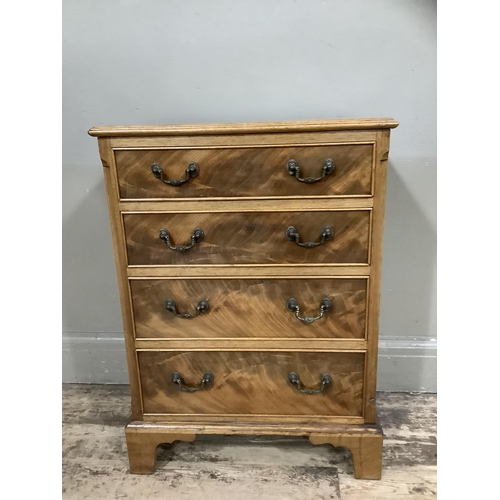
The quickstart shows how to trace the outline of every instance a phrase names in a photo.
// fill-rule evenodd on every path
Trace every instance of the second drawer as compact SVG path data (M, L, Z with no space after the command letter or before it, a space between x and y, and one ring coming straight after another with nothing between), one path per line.
M129 265L188 265L211 264L288 264L315 263L368 264L369 259L370 210L339 210L315 212L260 212L212 213L136 213L123 215Z
M194 338L329 338L361 339L365 337L367 289L367 278L332 278L319 279L201 279L134 279L130 282L136 333L137 338L169 338L173 339Z

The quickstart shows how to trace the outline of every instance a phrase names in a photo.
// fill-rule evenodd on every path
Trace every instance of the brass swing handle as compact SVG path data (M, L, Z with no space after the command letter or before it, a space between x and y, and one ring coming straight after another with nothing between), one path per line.
M307 323L311 323L314 321L323 317L325 311L328 311L332 309L332 305L331 300L325 297L321 300L318 313L316 316L308 316L300 317L300 309L298 304L295 298L289 298L286 303L286 306L288 310L295 313L295 317L301 321Z
M333 230L331 226L326 226L322 228L319 241L313 242L299 242L300 238L299 234L297 230L294 226L288 226L285 231L286 238L291 241L302 247L309 248L315 247L320 245L325 242L331 240L333 237Z
M187 386L182 383L182 378L178 372L174 371L171 375L171 381L178 386L181 391L190 392L194 392L199 391L205 389L207 385L212 383L214 378L211 372L207 372L203 373L202 378L200 383L198 387L193 387Z
M321 173L321 177L310 177L300 178L300 169L298 163L293 159L288 160L286 167L287 172L290 176L294 176L298 181L303 182L309 184L319 181L327 175L329 175L333 173L335 169L334 161L330 158L328 158L323 161Z
M160 180L164 183L176 187L180 186L185 183L192 178L198 176L200 171L199 167L196 163L192 162L187 167L185 171L185 177L182 179L168 179L164 178L163 171L161 167L158 163L153 163L150 168L152 173L154 177Z
M175 302L171 297L164 302L164 306L166 310L173 313L177 317L185 319L190 319L195 317L203 313L207 313L209 309L209 305L207 299L200 299L196 307L196 310L194 314L184 313L179 313Z
M171 244L170 234L168 230L162 228L159 231L159 239L165 243L170 249L182 252L187 250L193 248L195 244L201 242L204 238L204 231L200 228L195 228L192 232L191 241L183 245L178 245L176 246Z
M322 374L320 378L320 385L319 389L311 389L303 388L300 381L299 376L294 372L290 372L288 375L288 379L291 384L295 385L298 391L305 394L315 394L323 392L327 385L331 384L332 380L329 374Z

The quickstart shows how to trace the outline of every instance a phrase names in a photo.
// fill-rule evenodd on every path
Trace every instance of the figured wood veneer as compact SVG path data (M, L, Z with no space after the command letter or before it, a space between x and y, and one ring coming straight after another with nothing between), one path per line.
M99 150L104 170L119 286L131 391L131 422L126 429L130 468L132 473L152 473L157 444L178 440L193 441L198 433L307 435L311 443L348 447L352 452L356 477L375 479L381 476L382 431L376 423L376 382L383 218L390 129L399 125L392 119L345 119L327 121L189 125L96 127L88 132L99 139ZM301 248L285 238L285 228L293 224L303 241L317 241L323 226L332 226L334 238L315 248ZM174 246L188 243L193 229L201 226L206 237L186 252L171 251L157 236L160 229L168 229ZM319 177L325 158L332 158L336 170L315 183L300 182L286 171L287 160L294 159L300 166L300 177ZM164 184L151 173L151 163L159 163L166 179L182 179L190 162L197 162L200 174L178 187ZM295 297L302 316L316 316L322 298L330 298L333 308L311 324L299 321L286 307L286 299ZM321 375L328 372L333 382L320 394L301 394L288 380L289 371L297 372L304 387L318 388ZM204 371L212 372L215 381L200 392L182 392L171 380L173 370L180 373L184 384L198 386ZM173 298L180 313L193 313L200 298L209 301L209 311L191 319L179 318L165 309L164 301Z
M206 135L237 136L241 134L248 134L291 133L298 134L302 132L315 132L317 136L323 131L336 131L340 132L351 131L364 131L389 129L398 127L398 122L391 118L364 118L346 119L341 118L333 120L289 121L234 123L175 124L155 125L97 126L89 130L89 135L96 137L121 137L125 138L146 137L192 136L193 137Z
M363 353L237 352L162 352L142 352L138 353L145 413L201 414L228 415L236 414L257 415L301 415L362 416ZM317 389L322 374L328 373L333 381L320 394L302 394L288 380L288 372L297 372L301 382L307 388ZM206 389L193 393L181 391L171 380L171 374L175 370L182 376L184 384L191 386L199 385L203 372L211 372L214 378L212 383L207 385Z
M352 263L367 264L370 222L370 210L309 212L281 212L207 213L173 214L169 213L123 214L129 265L185 265L210 264L244 264L325 263L348 264ZM304 248L286 238L285 229L292 224L299 233L301 242L318 241L323 227L330 226L333 231L333 238L313 248ZM204 233L204 238L192 248L183 252L169 249L158 235L161 228L169 230L173 245L190 243L192 231L200 227Z
M153 472L155 465L157 446L162 443L171 443L175 441L183 441L192 442L197 435L212 434L232 435L236 434L251 435L268 435L307 436L313 445L329 444L336 447L345 447L351 451L355 477L361 479L381 479L382 439L382 428L378 425L353 425L322 423L321 428L323 432L318 432L318 426L307 422L295 423L281 422L277 423L247 422L235 423L233 418L209 417L213 423L204 423L201 415L193 418L182 416L182 423L170 422L152 422L132 421L126 428L127 445L130 463L130 472L140 474L149 474Z
M323 146L223 149L116 150L115 154L120 192L120 197L124 199L155 198L189 198L267 196L370 195L373 163L373 144L368 144ZM335 171L320 182L308 184L298 181L287 173L286 166L288 160L293 159L299 164L301 177L320 177L323 161L329 157L335 162ZM166 185L151 174L151 165L156 162L160 165L166 178L182 179L186 168L192 161L199 166L199 175L179 187Z
M197 279L130 280L136 334L137 338L235 338L239 337L296 338L365 338L366 295L367 279L332 279ZM302 315L317 315L321 298L328 297L332 303L332 310L325 312L323 317L311 323L300 322L286 307L286 301L292 297L296 298ZM173 298L180 312L193 314L198 300L205 299L209 301L209 311L191 319L179 318L164 308L164 301L169 298Z

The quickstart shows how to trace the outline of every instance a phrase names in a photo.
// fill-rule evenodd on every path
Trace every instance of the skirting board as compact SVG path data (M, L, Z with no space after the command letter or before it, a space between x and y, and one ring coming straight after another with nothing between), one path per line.
M380 337L379 344L378 377L377 389L381 391L398 392L437 392L436 381L436 358L437 351L436 340L427 338L387 337ZM124 342L120 334L103 334L101 335L81 333L63 335L62 350L62 383L121 384L128 384Z

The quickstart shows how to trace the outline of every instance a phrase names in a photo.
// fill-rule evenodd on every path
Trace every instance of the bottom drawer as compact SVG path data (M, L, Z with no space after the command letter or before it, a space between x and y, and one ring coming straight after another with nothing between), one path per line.
M364 353L344 352L322 353L306 352L241 352L227 351L205 352L138 351L144 414L229 415L362 416ZM298 381L290 382L290 373L295 373ZM298 390L311 390L321 392L305 393ZM208 372L211 376L203 377Z

